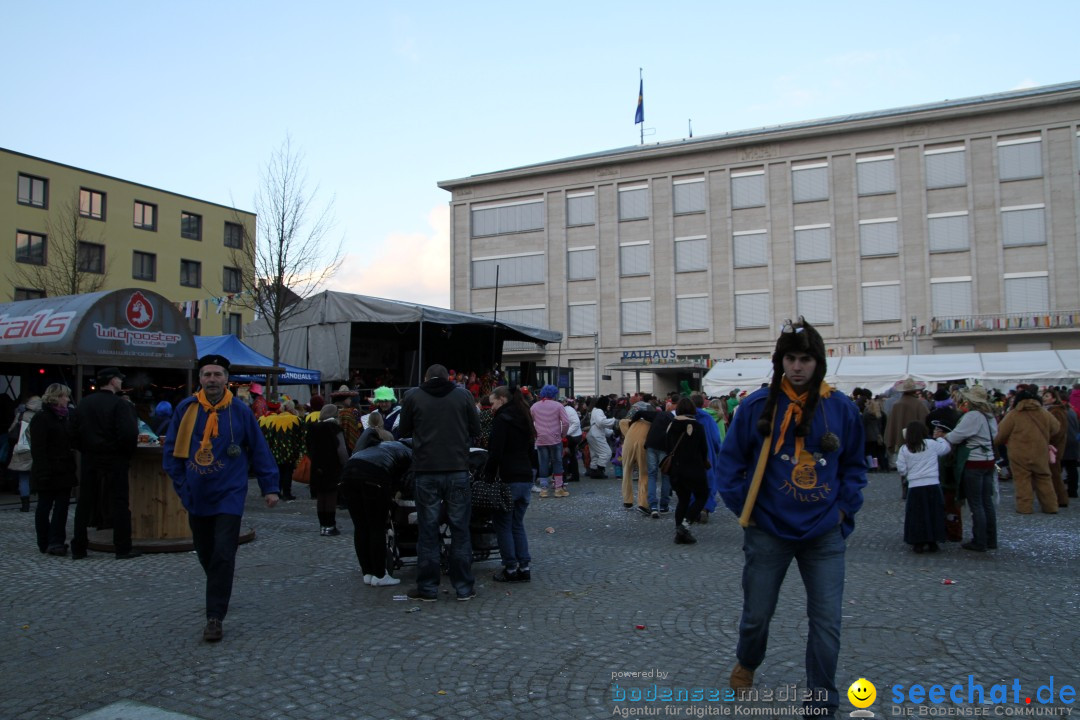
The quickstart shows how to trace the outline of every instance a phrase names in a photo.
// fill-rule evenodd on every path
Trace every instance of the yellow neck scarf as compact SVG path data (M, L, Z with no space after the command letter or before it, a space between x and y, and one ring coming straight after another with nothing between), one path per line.
M777 454L781 448L788 429L792 424L797 425L801 422L803 409L808 396L808 392L798 393L785 375L782 379L781 389L790 401L781 422L780 429L774 446L773 455ZM805 437L795 436L794 458L799 458L804 448ZM827 383L822 382L819 393L821 398L828 398L832 389Z
M197 455L210 453L212 438L218 437L218 411L229 407L234 396L227 388L222 399L217 405L211 405L207 398L204 390L200 390L195 396L198 406L194 403L189 405L179 425L173 455L178 458L188 458L190 454L190 446L199 407L206 411L208 416Z

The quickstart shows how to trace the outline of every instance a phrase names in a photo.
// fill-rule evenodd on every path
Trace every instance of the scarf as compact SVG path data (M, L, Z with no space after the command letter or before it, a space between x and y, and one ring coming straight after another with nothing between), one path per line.
M199 463L208 465L212 462L211 443L213 438L218 436L218 411L229 407L233 399L233 395L230 390L226 389L222 400L214 406L207 400L204 389L195 394L196 402L189 405L180 423L173 452L175 458L188 458L190 453L190 444L200 406L208 415L199 449L196 454L196 460L207 460Z
M781 383L781 389L790 402L781 421L781 425L773 451L774 455L780 452L788 428L794 423L795 427L801 423L803 410L809 395L808 392L798 393L785 375ZM805 437L796 435L795 439L794 458L801 458L805 443ZM827 383L822 382L819 390L820 398L828 398L832 389Z

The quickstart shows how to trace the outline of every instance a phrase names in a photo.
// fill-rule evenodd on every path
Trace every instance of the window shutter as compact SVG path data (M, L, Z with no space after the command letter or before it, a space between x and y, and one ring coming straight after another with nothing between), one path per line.
M1031 313L1049 313L1049 295L1048 276L1038 277L1008 278L1004 279L1006 313L1010 314Z
M768 264L768 235L765 231L758 233L734 235L733 240L734 267L745 267L764 266Z
M934 217L928 218L928 243L930 252L940 252L964 250L969 249L968 220L967 214L944 217Z
M708 330L708 297L692 297L690 298L677 298L676 306L677 320L677 328L679 332L687 331Z
M889 255L898 255L898 224L895 220L887 222L861 223L859 227L860 233L860 248L862 257Z
M691 239L676 239L675 244L675 265L676 272L685 272L706 270L708 266L708 241L704 238L695 238Z
M899 283L891 285L863 285L862 290L863 322L895 321L902 318L900 287Z
M967 316L972 314L972 284L970 280L935 283L931 283L932 307L933 317Z
M735 298L736 328L768 327L769 323L769 294L765 292L737 294Z
M796 262L807 262L827 260L831 259L830 236L830 227L818 228L795 229L795 240Z

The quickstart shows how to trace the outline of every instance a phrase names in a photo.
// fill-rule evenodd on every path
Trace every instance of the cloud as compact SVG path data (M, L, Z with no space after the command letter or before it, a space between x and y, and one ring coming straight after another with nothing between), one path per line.
M328 284L328 289L448 308L450 299L450 274L449 209L447 205L440 205L431 209L428 215L429 233L391 233L384 237L373 252L346 253L342 266L333 279ZM372 244L364 244L365 249L371 248Z
M1016 91L1029 89L1039 87L1039 83L1029 78L1023 80L1018 84L1009 89Z

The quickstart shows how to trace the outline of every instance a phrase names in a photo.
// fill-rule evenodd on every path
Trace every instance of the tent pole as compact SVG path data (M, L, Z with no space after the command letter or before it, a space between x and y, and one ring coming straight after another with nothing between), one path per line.
M417 366L417 370L418 374L417 378L417 386L422 385L423 361L423 319L422 315L419 324L419 344Z

